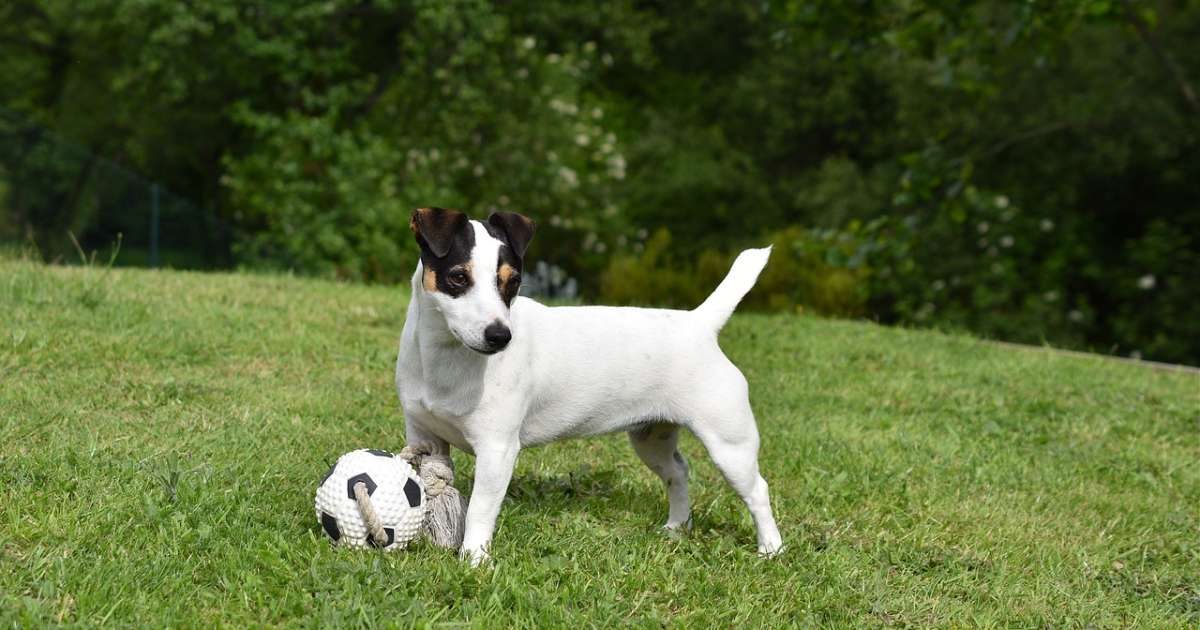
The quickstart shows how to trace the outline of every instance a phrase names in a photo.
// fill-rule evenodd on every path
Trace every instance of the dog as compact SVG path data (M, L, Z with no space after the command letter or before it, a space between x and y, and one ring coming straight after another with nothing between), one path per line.
M451 445L475 456L476 465L460 556L477 566L487 560L496 520L520 450L562 439L626 431L639 458L665 482L669 506L667 531L689 526L688 465L676 447L680 429L692 430L749 510L756 526L758 554L770 557L784 547L770 505L768 486L758 470L759 437L743 373L719 350L717 334L767 263L771 248L745 250L737 258L727 276L701 305L690 311L607 306L549 307L519 295L524 255L536 229L532 221L519 213L495 212L483 223L453 209L421 208L414 211L410 225L420 249L420 259L412 278L412 295L400 341L395 383L405 418L407 443L429 442L447 454Z

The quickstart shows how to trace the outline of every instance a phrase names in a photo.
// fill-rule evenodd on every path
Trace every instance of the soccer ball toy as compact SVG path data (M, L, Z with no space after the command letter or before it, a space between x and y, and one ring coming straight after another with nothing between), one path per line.
M373 547L391 550L403 548L414 539L423 534L436 546L457 550L461 545L465 528L466 499L454 487L453 464L448 454L438 452L432 443L409 444L396 455L385 451L370 449L356 450L341 456L318 486L314 509L322 528L336 545L362 548Z
M371 449L363 449L346 453L340 457L318 487L315 500L315 510L322 527L335 545L361 548L372 547L388 550L402 549L420 534L424 525L426 511L424 486L420 477L409 463L389 452Z

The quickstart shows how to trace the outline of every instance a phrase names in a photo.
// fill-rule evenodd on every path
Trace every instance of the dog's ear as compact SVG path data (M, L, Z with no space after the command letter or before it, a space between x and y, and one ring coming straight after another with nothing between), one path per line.
M509 245L519 257L523 257L534 234L536 224L529 218L517 213L505 212L493 212L488 219L488 223L498 229L504 234Z
M455 234L468 226L468 217L460 211L433 207L415 209L410 220L410 227L416 235L419 244L423 244L438 258L445 258L451 247Z

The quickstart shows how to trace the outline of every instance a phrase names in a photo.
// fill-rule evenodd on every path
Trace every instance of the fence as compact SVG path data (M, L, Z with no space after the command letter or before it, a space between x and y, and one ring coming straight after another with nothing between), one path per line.
M33 247L44 259L68 262L78 259L71 237L75 236L85 250L106 251L120 239L122 248L116 264L130 266L169 266L177 268L205 269L231 267L233 263L230 247L233 235L229 225L213 212L171 192L166 187L62 137L12 111L0 107L0 244L16 247Z

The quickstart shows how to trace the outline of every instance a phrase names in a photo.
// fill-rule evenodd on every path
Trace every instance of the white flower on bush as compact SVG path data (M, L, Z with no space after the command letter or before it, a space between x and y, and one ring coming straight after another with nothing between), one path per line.
M561 114L568 115L573 115L578 112L578 108L575 104L564 101L560 99L552 99L549 103L550 108Z
M1049 232L1053 230L1055 226L1054 222L1049 219L1042 219L1040 223L1040 227L1043 232Z
M585 133L578 133L575 137L575 143L581 147L586 146L590 143L590 137Z
M1139 278L1137 282L1138 289L1147 290L1155 289L1156 283L1156 277L1150 273Z
M476 177L480 177L484 175L485 171L485 167L481 164L474 166L473 173Z
M546 61L551 64L556 64L560 61L561 57L558 53L551 53L546 56Z
M1054 302L1058 300L1059 295L1057 291L1050 290L1044 293L1042 298L1047 302Z
M1001 238L1000 243L1003 248L1008 248L1013 246L1015 241L1012 236L1006 235Z
M626 162L622 155L618 154L610 157L607 161L608 174L613 178L619 180L625 179L626 171Z
M1068 319L1073 322L1078 323L1084 321L1084 316L1082 312L1074 309L1068 312Z
M578 175L574 170L565 166L561 166L558 171L558 175L567 187L572 188L576 187L578 184Z
M995 204L997 208L1003 209L1008 207L1009 203L1009 199L1005 195L1000 195L995 198Z
M536 39L531 36L527 37L523 40L523 44L526 49L533 49L536 45Z
M977 226L977 230L979 234L986 234L991 226L986 222L980 222Z

